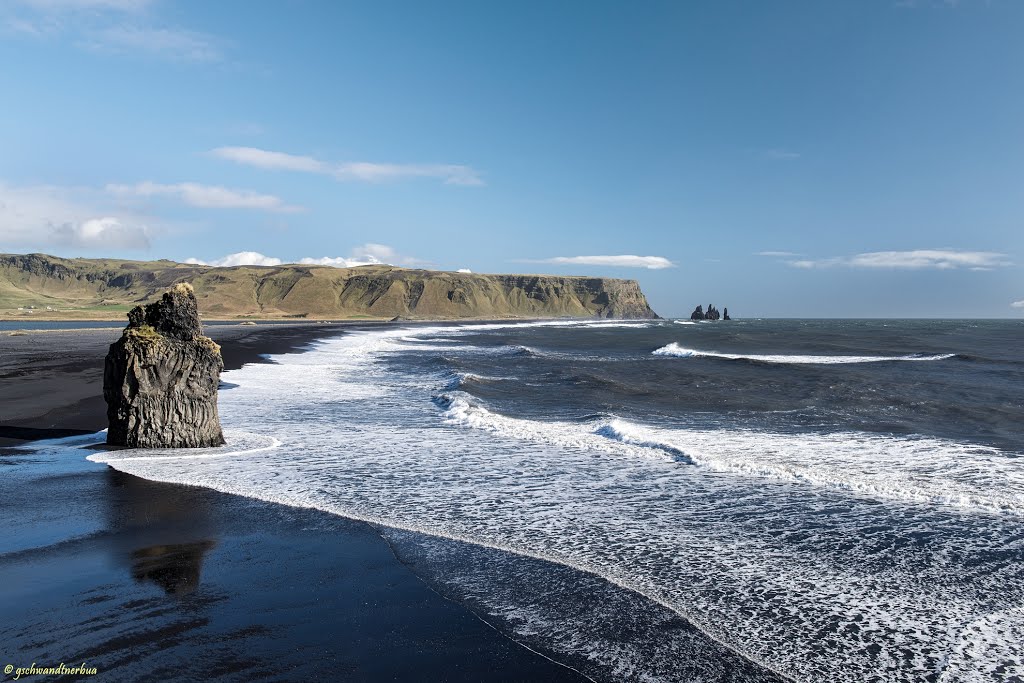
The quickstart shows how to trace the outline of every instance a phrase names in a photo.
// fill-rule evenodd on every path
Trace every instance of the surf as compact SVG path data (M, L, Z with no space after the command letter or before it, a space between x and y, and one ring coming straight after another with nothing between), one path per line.
M896 356L836 355L767 354L725 353L687 348L680 346L676 341L651 351L651 355L681 358L713 358L731 360L742 360L784 364L849 364L904 361L939 361L954 358L957 354L952 353L940 354L908 354Z

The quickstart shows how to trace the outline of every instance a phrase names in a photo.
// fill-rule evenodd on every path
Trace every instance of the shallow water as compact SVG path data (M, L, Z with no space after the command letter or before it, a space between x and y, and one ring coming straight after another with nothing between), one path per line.
M358 332L320 343L315 350L228 372L220 400L229 446L204 452L97 453L91 459L143 477L194 484L376 522L427 579L523 640L571 660L595 679L680 680L788 678L810 681L1019 680L1024 674L1024 383L1024 325L1017 321L740 321L699 324L597 321L392 328ZM559 567L576 568L611 581L594 584L590 609L572 609ZM471 561L473 548L496 548L516 566ZM427 532L437 541L411 540L401 530ZM672 624L652 636L650 624Z

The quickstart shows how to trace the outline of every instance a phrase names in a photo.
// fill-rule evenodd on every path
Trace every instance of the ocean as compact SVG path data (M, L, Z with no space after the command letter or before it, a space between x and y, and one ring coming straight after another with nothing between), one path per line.
M1024 321L928 321L744 320L705 322L659 320L406 325L364 329L319 342L310 350L224 373L219 406L229 445L201 451L93 452L89 459L148 479L198 485L279 503L318 509L373 523L403 561L440 593L462 603L510 637L599 681L1024 681Z

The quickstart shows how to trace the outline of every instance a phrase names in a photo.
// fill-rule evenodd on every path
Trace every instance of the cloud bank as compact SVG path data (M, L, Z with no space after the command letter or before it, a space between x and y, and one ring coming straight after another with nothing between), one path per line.
M220 208L224 209L239 208L291 213L304 211L303 207L287 205L279 198L273 195L262 194L247 190L235 190L217 186L205 185L189 182L174 184L162 184L146 181L131 185L109 184L105 187L107 191L120 196L150 197L157 196L172 196L191 206L203 208Z
M330 176L339 181L357 181L377 183L412 178L434 178L451 185L479 186L484 184L480 172L468 166L455 164L412 164L357 162L330 163L308 156L296 155L250 147L218 147L209 152L215 157L236 163L268 170L282 170L312 173Z
M655 270L675 267L674 263L665 257L657 256L615 255L595 255L591 256L556 257L545 259L529 260L524 262L537 263L546 263L562 265L580 265L643 268Z
M1020 300L1011 303L1011 307L1016 308L1024 308L1024 300Z
M286 261L254 251L244 251L235 253L210 261L205 261L195 258L186 259L186 263L219 267L227 267L248 265L259 266L275 266L287 263L296 263L304 265L322 265L343 268L371 265L394 265L401 263L417 262L417 260L401 256L390 246L372 243L368 243L352 249L348 257L304 257L296 261Z

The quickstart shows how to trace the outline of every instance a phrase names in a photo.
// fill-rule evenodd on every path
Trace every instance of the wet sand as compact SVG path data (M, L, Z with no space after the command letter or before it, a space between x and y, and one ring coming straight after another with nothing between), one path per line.
M0 538L0 603L5 607L0 632L0 663L24 666L88 665L99 672L82 680L315 680L580 681L584 677L512 641L459 604L439 595L396 557L388 543L369 525L320 512L256 501L199 488L146 481L85 460L89 445L103 439L89 434L105 426L105 406L101 397L103 356L119 329L0 336L0 496L6 530ZM295 350L324 335L343 333L347 326L209 326L206 332L221 344L228 368L258 360L261 354ZM71 437L65 449L39 448L36 438Z
M110 344L119 339L122 327L112 323L110 328L24 331L13 336L8 332L0 332L0 447L14 445L21 441L45 438L56 438L99 431L107 426L106 405L102 397L103 361ZM246 363L262 361L262 354L277 354L299 350L317 339L339 334L357 325L343 323L324 325L306 323L293 325L208 325L204 327L206 333L221 345L226 370L235 369Z

